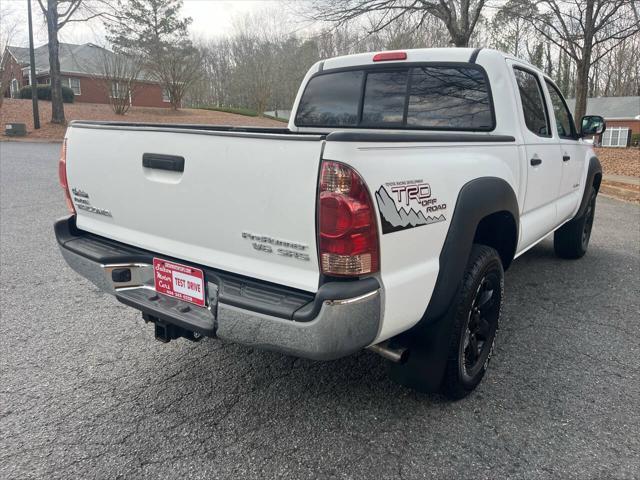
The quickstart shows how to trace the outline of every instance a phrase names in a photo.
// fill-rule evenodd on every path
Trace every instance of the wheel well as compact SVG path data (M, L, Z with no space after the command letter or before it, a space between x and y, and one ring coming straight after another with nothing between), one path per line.
M518 233L515 220L510 212L504 211L494 213L483 218L477 226L474 238L474 243L484 244L497 250L501 258L505 270L508 268L515 254Z

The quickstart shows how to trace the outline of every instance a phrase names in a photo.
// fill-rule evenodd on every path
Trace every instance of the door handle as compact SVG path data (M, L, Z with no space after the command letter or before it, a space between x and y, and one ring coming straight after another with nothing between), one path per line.
M563 155L563 157L562 157L564 162L565 162L569 161L571 157L568 155Z
M184 165L185 161L184 157L171 155L148 153L144 153L142 161L143 167L178 172L184 172Z
M531 158L530 160L530 164L533 166L537 166L541 164L542 163L542 159L538 158Z

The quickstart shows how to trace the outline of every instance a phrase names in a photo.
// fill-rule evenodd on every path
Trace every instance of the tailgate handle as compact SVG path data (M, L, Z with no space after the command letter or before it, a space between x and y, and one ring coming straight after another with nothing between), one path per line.
M171 155L148 153L144 153L142 161L143 167L164 170L179 172L184 172L184 164L185 160L184 157Z

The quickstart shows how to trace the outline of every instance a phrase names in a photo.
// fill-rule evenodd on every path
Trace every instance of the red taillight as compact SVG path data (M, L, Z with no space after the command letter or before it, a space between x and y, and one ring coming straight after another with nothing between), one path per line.
M407 53L400 51L396 51L392 52L383 52L375 54L373 58L374 62L386 61L403 60L407 60Z
M61 186L65 189L68 187L66 173L66 139L64 139L63 142L60 155L58 167L59 178L59 182Z
M67 140L65 138L63 142L58 166L59 182L65 193L65 198L68 210L73 214L76 214L75 208L72 201L68 185L66 167L66 162Z
M324 275L339 276L357 276L377 272L379 268L378 234L375 213L371 198L362 179L357 172L343 164L331 161L323 161L320 178L318 210L319 249L321 268Z

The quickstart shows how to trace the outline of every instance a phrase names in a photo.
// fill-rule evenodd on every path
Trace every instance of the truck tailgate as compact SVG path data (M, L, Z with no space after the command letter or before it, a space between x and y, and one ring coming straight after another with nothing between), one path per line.
M312 292L318 289L319 271L316 247L316 200L317 178L323 140L321 136L282 134L256 134L237 132L211 132L202 130L72 124L67 133L67 174L69 187L77 212L77 225L79 229L175 258ZM180 157L184 158L183 171L180 171ZM143 164L145 153L148 161Z

